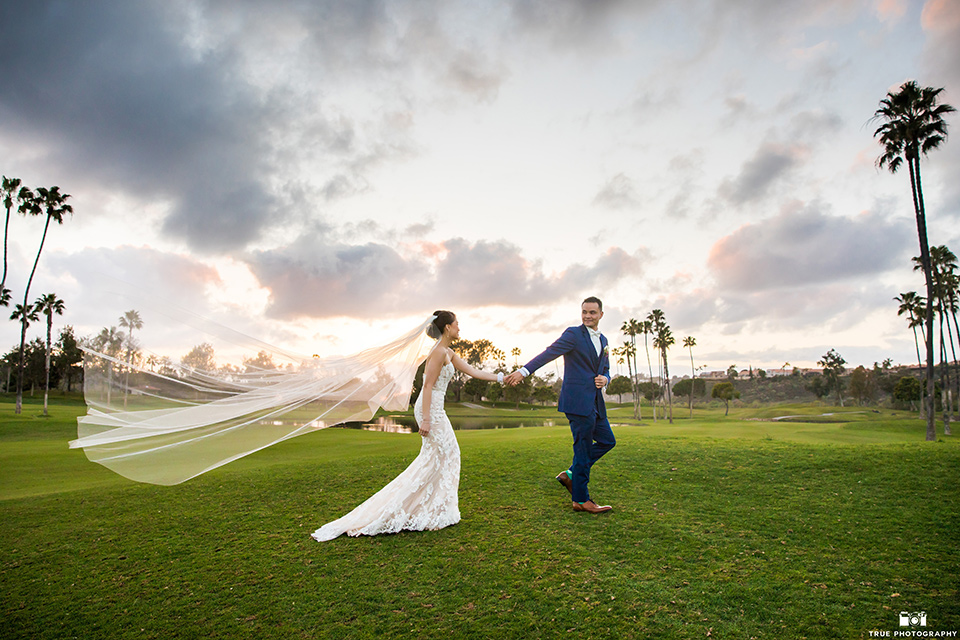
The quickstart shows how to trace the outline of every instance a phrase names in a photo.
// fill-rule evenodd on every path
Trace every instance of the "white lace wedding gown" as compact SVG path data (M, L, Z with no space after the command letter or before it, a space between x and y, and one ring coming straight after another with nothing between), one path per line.
M428 435L422 438L420 454L404 471L382 489L348 514L323 526L311 535L318 541L332 540L344 533L352 536L394 533L403 530L419 531L439 529L459 522L458 491L460 472L460 451L452 426L444 411L444 398L447 386L456 371L449 361L442 368L433 389L430 411L431 427ZM419 425L422 420L422 393L414 405L414 415Z

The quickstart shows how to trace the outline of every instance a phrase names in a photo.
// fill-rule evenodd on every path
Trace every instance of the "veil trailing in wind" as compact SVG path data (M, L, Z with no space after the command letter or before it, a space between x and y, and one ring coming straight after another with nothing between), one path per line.
M163 485L177 484L269 446L306 433L345 422L370 420L378 408L399 411L407 409L416 371L433 343L424 331L433 322L431 317L413 330L387 344L351 355L323 358L297 356L256 342L260 350L292 360L288 366L277 369L248 367L244 370L208 371L166 362L133 363L122 349L84 350L84 394L89 413L78 419L78 439L69 442L70 448L82 448L88 459L134 481Z

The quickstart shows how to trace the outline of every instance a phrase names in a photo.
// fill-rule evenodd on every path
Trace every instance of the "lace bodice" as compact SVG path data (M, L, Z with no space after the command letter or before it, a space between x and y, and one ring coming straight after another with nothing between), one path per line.
M437 379L432 388L430 413L431 421L431 426L437 424L438 420L441 416L445 417L444 410L444 400L448 384L455 374L455 369L452 363L447 362L441 369ZM423 416L422 400L423 402L423 393L421 392L414 406L414 416L419 426Z
M444 411L444 398L447 387L456 370L450 362L442 367L432 391L429 434L420 437L422 442L419 455L399 476L349 514L320 528L312 536L319 541L330 540L344 533L353 536L393 533L403 530L433 530L442 528L459 522L458 491L460 472L460 452L452 426ZM422 392L413 408L418 425L423 421Z

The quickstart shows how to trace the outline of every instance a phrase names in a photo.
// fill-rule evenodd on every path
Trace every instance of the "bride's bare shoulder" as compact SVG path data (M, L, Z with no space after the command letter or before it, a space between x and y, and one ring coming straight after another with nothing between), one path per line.
M428 364L438 364L442 366L451 362L453 354L453 350L437 346L428 354L427 358Z

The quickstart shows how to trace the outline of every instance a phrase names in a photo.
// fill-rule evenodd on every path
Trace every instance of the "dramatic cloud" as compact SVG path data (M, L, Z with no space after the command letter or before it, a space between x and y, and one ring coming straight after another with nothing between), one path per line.
M379 243L353 245L331 242L320 234L303 237L294 244L277 250L254 252L247 259L252 272L271 293L268 313L276 318L348 316L373 317L422 312L427 307L532 306L601 286L610 286L623 278L641 276L644 254L633 256L617 248L610 249L591 265L575 264L558 273L545 273L540 263L526 260L517 246L503 241L482 241L473 243L457 238L434 244L424 243L397 248Z
M67 173L120 190L146 204L167 203L161 230L197 250L220 252L246 246L274 230L315 217L318 205L369 191L367 172L387 160L409 157L415 147L409 140L410 119L402 114L410 95L393 88L418 65L454 93L487 102L495 97L505 69L476 51L462 47L443 29L430 6L384 3L278 2L265 12L260 4L213 2L191 7L148 2L121 6L105 1L76 4L39 1L0 9L0 20L6 26L0 52L9 73L0 87L0 139L30 141L29 157L35 162L39 153L61 173ZM360 110L327 97L330 87L349 88L356 73L387 74L363 90L382 104ZM296 206L299 173L309 169L311 211Z
M67 232L51 234L35 287L89 303L81 259L112 273L107 258L147 265L134 276L162 292L239 317L248 314L295 337L344 325L344 345L377 325L383 330L400 316L449 305L485 319L480 330L524 339L500 318L531 319L523 333L569 322L558 301L593 292L610 297L611 321L624 309L664 308L676 326L694 326L723 336L775 327L797 328L789 339L809 343L810 327L841 326L842 308L884 319L893 286L914 286L909 261L915 242L907 176L879 176L872 164L879 150L865 124L883 93L908 79L946 88L943 100L960 107L960 12L950 0L925 0L922 6L901 0L706 1L693 10L660 0L512 0L499 4L429 0L275 0L140 1L135 3L39 1L0 4L5 81L0 86L0 145L5 171L33 185L60 184L78 209ZM931 244L953 243L960 209L960 144L953 138L923 161ZM10 233L12 285L18 287L39 239L38 225L15 216ZM633 249L641 243L656 250L657 260ZM166 290L155 277L169 273L175 285ZM359 322L314 319L353 315ZM888 329L877 319L872 336Z
M194 239L206 238L206 245L217 248L246 243L260 232L276 201L263 180L265 149L257 134L270 115L241 84L230 81L216 60L191 61L171 31L156 28L166 17L146 4L86 3L82 5L39 2L8 8L0 18L8 28L0 43L0 55L9 66L8 81L0 84L0 99L4 106L0 131L20 130L50 154L49 161L66 170L108 183L150 200L170 201L171 212L166 225L171 234Z
M755 224L745 225L730 235L720 239L711 249L708 259L708 266L722 289L741 292L793 287L801 285L841 281L852 277L878 274L903 263L908 257L911 244L910 227L904 220L888 221L875 214L863 214L855 218L848 218L825 215L815 205L799 206L795 204L785 208L778 216Z
M719 194L734 204L743 204L763 198L777 181L798 165L806 155L806 148L799 145L790 145L768 142L760 146L753 157L745 162L737 176L724 181L719 188Z

